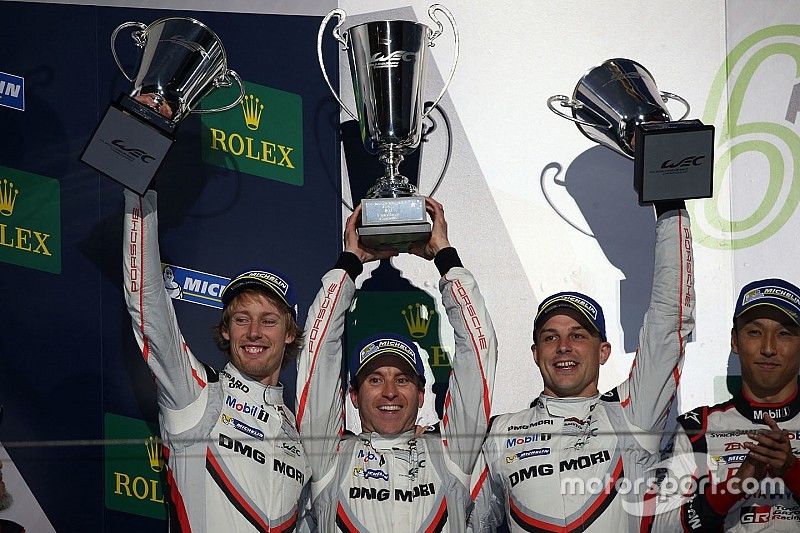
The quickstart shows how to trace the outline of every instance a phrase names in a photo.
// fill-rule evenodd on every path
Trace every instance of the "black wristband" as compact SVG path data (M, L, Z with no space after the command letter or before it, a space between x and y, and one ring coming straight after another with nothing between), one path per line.
M666 201L659 201L653 203L656 211L657 218L668 212L673 210L686 209L685 200L668 200Z
M354 282L363 270L363 265L359 259L353 252L343 251L340 255L333 269L344 269Z
M434 257L434 262L441 276L444 276L452 267L464 267L455 248L453 247L448 247L440 250Z

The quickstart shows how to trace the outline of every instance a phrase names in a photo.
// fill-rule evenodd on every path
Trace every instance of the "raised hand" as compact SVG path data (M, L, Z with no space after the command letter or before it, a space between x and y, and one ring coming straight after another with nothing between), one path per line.
M440 250L451 246L448 239L447 232L447 222L444 215L444 209L441 203L431 198L426 198L426 210L431 217L432 223L432 229L430 239L425 243L415 243L410 246L409 251L411 253L431 261Z
M370 261L384 259L398 255L398 251L394 249L377 250L364 246L360 240L357 231L358 223L360 219L362 208L360 204L347 219L344 231L344 250L352 253L356 255L363 264Z

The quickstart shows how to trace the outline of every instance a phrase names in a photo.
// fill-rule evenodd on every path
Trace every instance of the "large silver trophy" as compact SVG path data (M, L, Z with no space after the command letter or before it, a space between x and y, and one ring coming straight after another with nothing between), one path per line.
M390 20L368 22L340 31L346 17L343 9L334 9L323 19L318 32L318 59L326 83L339 104L360 126L364 147L370 154L377 155L385 167L385 172L369 190L362 202L361 226L358 231L362 242L371 247L406 250L411 243L428 241L431 229L426 213L424 198L418 195L416 187L398 170L404 156L418 148L421 139L423 121L443 96L452 79L458 61L459 38L453 15L443 6L435 4L429 8L428 15L438 28L434 31L426 25L412 21ZM439 12L445 15L453 28L455 45L453 65L442 89L427 112L423 110L423 94L426 50L445 29L436 16ZM357 116L342 101L330 82L322 57L322 40L326 26L332 18L338 19L332 34L341 44L342 50L348 52L357 109Z
M196 19L185 17L171 17L158 20L148 25L138 22L126 22L118 26L111 35L111 51L118 68L127 79L133 83L133 88L112 104L83 154L82 160L131 189L143 194L174 140L173 134L180 123L190 113L209 113L225 111L239 104L244 96L244 87L237 73L229 68L226 54L220 38L207 26ZM137 28L131 34L135 46L141 49L138 68L134 76L128 75L117 56L116 41L120 31L127 28ZM201 99L213 89L231 86L234 80L240 87L239 97L223 107L205 110L195 109Z
M699 120L684 120L691 109L686 100L675 94L658 90L652 75L644 66L630 59L616 58L610 59L591 69L578 81L571 98L564 95L556 95L549 98L547 104L551 111L573 122L586 137L634 161L634 185L642 203L663 200L706 198L712 196L713 142L714 126L702 124ZM671 99L680 102L685 108L684 115L674 122L665 104ZM572 110L572 116L567 115L556 107L555 103Z

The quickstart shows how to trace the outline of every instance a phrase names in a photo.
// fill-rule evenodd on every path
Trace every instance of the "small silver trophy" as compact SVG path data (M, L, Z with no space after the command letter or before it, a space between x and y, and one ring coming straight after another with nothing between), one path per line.
M610 59L591 69L579 80L571 98L564 95L551 96L546 103L552 112L573 122L586 137L634 161L634 184L641 203L664 200L711 197L712 192L713 146L713 125L704 125L698 120L684 120L690 111L688 101L670 92L659 91L651 74L644 66L630 59L616 58ZM679 120L673 122L665 104L670 98L679 102L685 107L685 112ZM571 117L555 107L555 103L572 110Z
M362 202L362 218L358 236L366 245L375 248L394 248L405 251L413 242L426 242L430 235L431 227L427 218L424 198L418 195L416 188L398 169L405 155L412 152L420 145L423 121L440 100L450 84L458 61L459 45L458 31L452 14L443 5L435 4L428 9L428 15L437 27L435 31L423 24L411 21L374 21L354 26L345 31L339 31L347 15L343 9L334 9L323 19L318 32L317 48L320 67L329 89L339 104L360 126L364 147L370 154L377 155L385 167L385 172L369 190ZM428 111L423 111L423 94L426 50L445 29L436 16L437 12L443 13L453 27L455 46L453 65L444 86ZM358 117L342 101L329 80L322 57L322 41L325 28L332 17L338 19L332 34L341 44L343 51L348 51Z
M82 156L83 161L140 194L144 192L174 140L173 134L181 121L190 113L208 113L225 111L239 104L244 96L244 87L237 73L228 68L227 57L221 41L213 31L200 21L186 17L171 17L158 20L148 25L138 22L126 22L118 26L111 35L111 52L118 67L124 76L133 83L133 88L111 105ZM131 77L124 69L117 55L116 40L120 30L131 28L138 28L130 34L136 46L141 49L137 74ZM240 94L234 101L220 108L205 110L194 110L199 101L213 89L232 85L232 79L240 86Z

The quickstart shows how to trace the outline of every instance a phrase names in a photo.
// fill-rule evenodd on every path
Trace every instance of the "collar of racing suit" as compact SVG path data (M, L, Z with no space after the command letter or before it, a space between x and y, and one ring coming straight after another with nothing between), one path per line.
M800 397L797 390L800 389L800 380L798 380L798 386L792 396L785 401L780 403L761 403L747 397L743 390L741 393L734 396L733 400L735 407L740 414L746 418L751 420L754 424L759 424L766 425L763 419L763 414L769 414L776 422L780 422L793 419L800 411Z
M395 435L384 435L374 432L362 432L359 437L377 451L386 451L398 448L407 449L416 438L414 431L409 431Z
M240 390L253 401L261 402L272 405L283 405L283 388L280 383L276 386L266 386L259 382L251 379L240 372L231 362L225 365L222 378L226 379L225 373L232 377L228 379L228 387ZM241 384L247 387L245 388L236 386L236 379Z
M577 397L559 398L541 394L535 402L535 408L545 410L549 416L563 418L568 418L573 417L585 420L598 402L600 396L599 394L588 397Z

